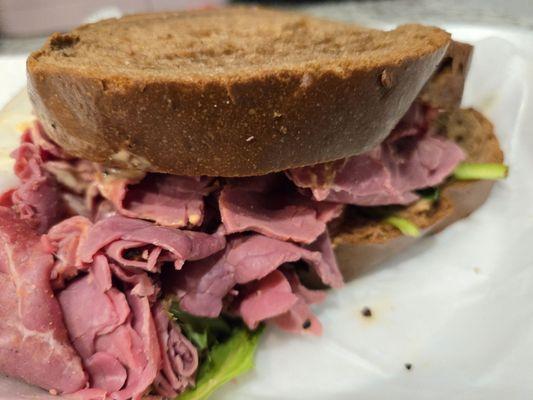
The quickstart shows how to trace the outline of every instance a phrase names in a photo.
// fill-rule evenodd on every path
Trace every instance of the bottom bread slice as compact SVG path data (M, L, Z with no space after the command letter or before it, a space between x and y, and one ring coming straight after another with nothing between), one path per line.
M421 235L417 237L406 236L393 226L380 219L369 217L358 207L349 207L341 220L330 227L337 260L346 280L352 279L380 263L401 252L426 236L440 231L452 223L469 215L487 200L495 181L456 181L450 179L441 186L439 199L435 201L422 199L411 205L400 210L396 214L413 222L421 229ZM494 132L492 124L479 112L473 109L460 109L443 115L438 121L441 132L458 143L467 154L466 162L477 163L503 163L503 153Z

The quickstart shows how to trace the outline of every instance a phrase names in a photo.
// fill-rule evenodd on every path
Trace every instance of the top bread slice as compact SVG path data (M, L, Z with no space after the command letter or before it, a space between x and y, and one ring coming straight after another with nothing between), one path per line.
M75 156L114 166L185 175L230 176L251 176L339 159L366 151L383 140L406 111L447 52L451 35L437 28L418 25L406 25L387 32L285 12L249 7L237 7L211 10L135 15L82 26L69 33L52 35L43 48L30 56L27 63L30 96L37 114L51 138Z

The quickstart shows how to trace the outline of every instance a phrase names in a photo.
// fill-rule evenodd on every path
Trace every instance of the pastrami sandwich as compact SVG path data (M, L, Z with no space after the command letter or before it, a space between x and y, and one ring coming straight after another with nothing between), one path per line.
M487 197L492 181L506 175L501 152L489 122L474 110L458 110L472 48L450 40L449 34L437 28L409 24L387 32L258 8L230 8L208 11L136 15L83 26L67 34L56 34L28 59L28 91L38 120L23 134L20 146L13 154L20 184L0 197L0 336L0 372L54 392L82 399L138 399L148 396L187 399L205 399L215 388L250 368L261 327L267 322L290 332L320 334L322 327L310 308L326 296L325 288L340 288L344 281L334 251L346 276L400 250L422 233L434 231L474 210Z

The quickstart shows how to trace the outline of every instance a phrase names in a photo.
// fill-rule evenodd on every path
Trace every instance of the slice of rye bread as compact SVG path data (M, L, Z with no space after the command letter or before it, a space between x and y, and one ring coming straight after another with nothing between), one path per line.
M213 10L135 15L82 26L66 34L54 34L42 49L32 54L27 61L29 95L48 134L69 152L83 158L123 168L132 167L182 175L243 176L256 175L334 160L367 151L383 140L406 111L445 55L451 41L449 33L437 28L419 25L405 25L387 32L319 19L299 14L259 8L238 7Z
M336 255L345 279L352 279L374 266L397 254L419 240L426 235L438 232L459 219L466 217L485 202L495 181L457 181L450 179L442 185L439 200L435 202L423 199L403 209L395 214L414 222L421 230L421 236L416 238L402 235L400 231L381 220L364 216L359 208L349 207L342 219L330 228ZM439 120L442 132L461 146L467 155L467 162L482 163L503 163L503 155L491 123L480 113L473 109L459 109L446 114Z
M424 87L418 97L418 100L439 109L452 110L459 107L462 99L463 91L466 77L470 67L471 58L473 51L473 46L468 44L455 41L451 41L446 54L432 77Z

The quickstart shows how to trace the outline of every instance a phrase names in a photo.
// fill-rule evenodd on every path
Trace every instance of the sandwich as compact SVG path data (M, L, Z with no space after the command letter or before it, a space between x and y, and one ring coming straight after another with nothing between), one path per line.
M475 110L459 108L472 48L455 41L442 29L420 25L404 25L388 32L267 9L242 7L198 11L135 15L84 25L68 33L51 35L46 44L27 58L28 92L37 119L22 133L20 146L12 153L19 184L0 196L0 337L0 372L50 391L79 399L206 398L219 386L250 369L261 332L266 324L297 334L320 334L322 327L311 306L324 300L328 288L338 289L358 271L391 256L419 238L469 214L486 199L494 182L508 173L490 122Z

